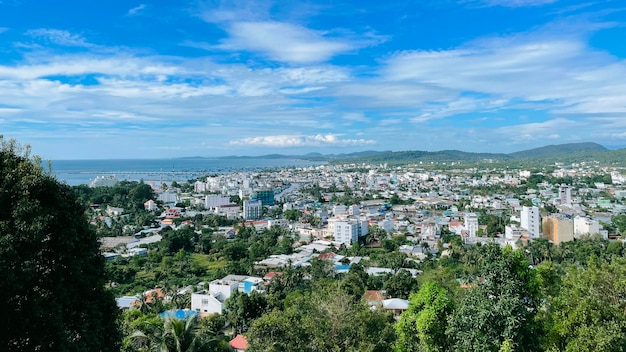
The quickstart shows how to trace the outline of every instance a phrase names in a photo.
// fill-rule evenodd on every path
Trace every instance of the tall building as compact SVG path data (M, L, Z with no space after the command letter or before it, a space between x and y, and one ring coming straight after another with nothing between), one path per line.
M561 185L559 188L559 204L564 205L570 205L572 202L571 187L566 185Z
M205 208L210 209L216 208L225 205L230 204L230 197L226 195L209 194L205 198Z
M368 229L367 222L354 219L340 219L334 218L329 220L329 230L333 232L334 241L349 246L353 243L358 242L358 238L364 236L368 234Z
M273 206L274 204L274 191L272 190L259 190L254 192L251 196L252 201L253 200L258 200L262 201L263 204L267 206Z
M574 238L574 223L572 220L565 217L561 215L551 215L542 219L542 228L544 236L551 241L556 245L565 242L572 241Z
M243 204L243 214L245 220L256 220L262 218L262 211L263 207L262 205L262 201L258 200L246 200Z
M468 237L476 237L476 236L478 229L478 215L475 213L466 213L464 219L464 225L465 229L468 233Z
M574 237L577 238L583 235L588 234L592 235L600 233L600 226L598 221L584 217L576 216L574 219Z
M540 228L540 221L539 208L535 206L530 207L526 206L523 206L521 211L520 220L520 227L527 230L530 238L537 238L541 237Z

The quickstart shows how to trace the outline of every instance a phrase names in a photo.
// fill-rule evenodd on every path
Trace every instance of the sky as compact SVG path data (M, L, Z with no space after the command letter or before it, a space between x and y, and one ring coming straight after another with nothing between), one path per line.
M626 147L626 4L621 0L456 0L200 1L70 1L0 0L0 134L31 146L33 153L48 159L110 159L279 154L340 153L369 150L459 150L475 152L511 152L552 144L594 141L612 149Z

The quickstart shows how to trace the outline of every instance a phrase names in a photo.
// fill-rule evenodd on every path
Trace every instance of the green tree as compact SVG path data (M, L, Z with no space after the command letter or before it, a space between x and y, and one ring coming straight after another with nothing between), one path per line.
M570 270L563 280L563 287L560 294L549 301L549 315L546 323L547 327L546 349L552 351L626 351L626 300L626 260L620 259L609 264L592 261L587 269L578 267Z
M395 326L396 332L398 339L394 347L394 351L401 352L419 351L430 352L446 351L448 348L448 340L446 336L447 320L453 309L453 302L447 290L434 282L427 282L416 294L412 294L409 303L409 309L402 314L400 320Z
M449 320L448 336L452 339L452 349L468 351L498 351L506 339L514 346L516 351L533 351L538 349L539 328L535 316L537 311L539 292L535 276L535 271L529 268L529 263L520 251L513 251L509 246L502 250L498 245L490 244L481 248L481 266L479 270L480 279L476 287L470 289L460 302L458 307L451 316Z
M7 351L118 351L121 338L116 322L118 312L112 295L105 288L104 260L100 253L98 239L89 226L85 214L86 209L69 186L60 183L41 167L41 162L38 158L30 157L28 148L21 147L13 141L5 141L0 137L0 248L0 300L3 306L1 314L0 349Z
M407 270L402 269L392 275L390 275L384 280L383 289L386 290L387 294L395 298L407 299L411 293L416 291L418 287L418 281L412 276L411 272Z
M146 350L168 352L192 352L200 349L201 345L201 341L199 331L199 319L196 316L185 319L179 319L166 317L159 320L152 320L148 326L143 326L144 330L136 330L130 337L133 347L139 350Z
M252 291L249 295L247 294L236 291L226 302L225 307L227 311L227 318L233 327L236 334L237 333L243 333L247 331L252 321L258 318L264 314L267 308L268 304L266 296L258 293L257 291Z
M349 351L353 352L362 351L389 351L394 338L390 317L379 311L372 312L363 301L353 301L350 296L338 288L322 287L310 294L294 296L286 306L284 311L275 310L254 321L247 335L249 343L249 351Z

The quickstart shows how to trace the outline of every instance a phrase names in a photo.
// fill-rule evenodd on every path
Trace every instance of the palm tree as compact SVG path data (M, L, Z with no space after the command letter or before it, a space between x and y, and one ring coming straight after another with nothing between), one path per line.
M198 350L200 347L199 321L196 315L185 319L179 319L167 317L163 318L161 326L153 324L144 328L145 331L136 331L130 336L134 347L141 351L170 352L192 352Z

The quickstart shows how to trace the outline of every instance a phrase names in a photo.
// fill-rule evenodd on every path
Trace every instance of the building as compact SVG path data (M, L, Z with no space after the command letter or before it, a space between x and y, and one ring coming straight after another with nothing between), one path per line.
M520 220L520 226L528 231L530 238L541 238L540 223L541 219L539 213L539 208L535 206L530 207L526 206L523 206L521 211Z
M230 197L226 195L209 194L205 198L205 208L209 209L213 209L221 206L230 204Z
M272 190L259 190L254 192L251 196L252 201L253 200L260 200L264 206L273 206L274 204L274 191Z
M528 232L526 228L520 227L507 225L506 227L505 225L505 239L512 240L518 240L525 236Z
M576 216L574 219L574 238L578 238L583 235L588 234L592 235L600 233L600 223L596 220L590 219L586 217Z
M478 229L478 215L475 213L466 213L464 219L464 227L468 234L468 237L476 237L476 236Z
M192 293L191 300L191 310L201 313L214 313L223 314L225 301L236 291L248 294L262 287L263 278L237 275L229 275L219 280L214 280L209 283L209 289Z
M564 205L571 205L572 202L571 187L566 185L561 185L559 188L559 204Z
M572 220L561 215L552 215L542 219L542 228L544 237L548 239L557 245L563 242L572 241L574 238L574 223Z
M256 220L261 218L262 214L263 204L261 200L246 200L243 204L243 216L245 220Z
M153 211L158 209L158 207L154 200L150 199L144 203L144 209L147 211Z
M353 243L358 242L358 238L368 234L368 229L367 222L354 219L343 219L331 218L329 221L329 229L333 234L334 242L340 243L349 246Z

